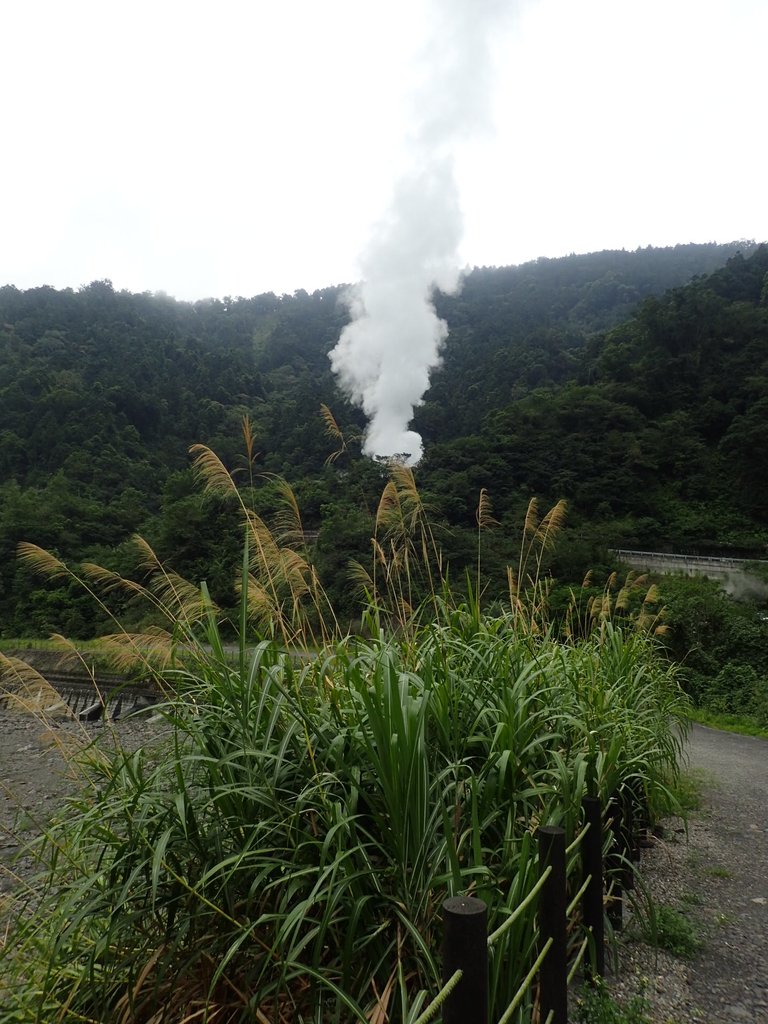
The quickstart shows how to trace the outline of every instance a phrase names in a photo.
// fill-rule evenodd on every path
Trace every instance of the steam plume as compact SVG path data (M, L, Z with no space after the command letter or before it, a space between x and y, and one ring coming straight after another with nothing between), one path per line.
M507 3L502 0L441 0L433 5L434 28L422 58L426 72L424 84L414 98L417 128L411 140L409 169L395 184L392 201L360 259L363 281L346 296L352 318L329 357L341 387L370 419L364 445L365 454L386 456L408 454L408 463L415 464L423 454L421 436L407 427L429 384L429 372L438 364L440 349L448 333L447 324L436 316L432 300L435 288L452 294L460 285L459 248L464 230L453 156L456 144L485 128L491 66L489 50L490 32Z

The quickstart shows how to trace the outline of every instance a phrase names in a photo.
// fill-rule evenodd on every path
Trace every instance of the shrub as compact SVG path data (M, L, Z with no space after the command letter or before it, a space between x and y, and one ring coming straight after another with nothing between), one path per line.
M581 798L588 792L606 798L624 785L642 784L656 809L669 807L685 721L686 702L650 638L603 622L586 640L559 643L543 625L542 591L519 570L509 611L493 618L482 615L472 591L463 606L451 600L413 479L400 467L381 500L374 569L363 575L370 598L363 637L341 637L304 551L289 491L279 533L243 505L246 528L236 646L229 651L206 587L194 588L163 566L143 542L138 543L150 575L141 585L88 565L77 575L52 556L27 546L26 559L57 577L78 578L94 593L125 587L151 602L168 626L139 636L118 632L103 642L121 667L141 663L163 692L168 738L155 749L109 752L89 747L75 755L87 785L36 847L44 871L37 886L20 898L5 950L5 1000L18 1019L159 1024L199 1019L223 1024L255 1020L412 1022L439 987L440 906L447 895L472 892L489 902L491 929L504 922L538 877L533 838L539 824L562 824L570 841L578 830ZM536 922L532 912L517 919L493 951L491 1004L502 1011L536 956ZM203 452L206 477L222 489L230 487L212 453ZM412 597L424 585L429 595L423 608L413 611ZM535 550L539 521L530 516L529 548ZM254 629L273 636L254 643ZM548 536L552 516L540 522Z

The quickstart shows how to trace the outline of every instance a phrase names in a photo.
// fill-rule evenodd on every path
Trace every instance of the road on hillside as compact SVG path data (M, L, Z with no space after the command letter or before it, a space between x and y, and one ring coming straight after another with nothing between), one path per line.
M706 933L705 945L690 966L689 979L691 1000L706 1010L708 1024L730 1024L738 1021L768 1024L768 741L695 726L689 743L690 765L704 778L703 815L706 824L703 846L697 843L695 873L698 884L699 909Z

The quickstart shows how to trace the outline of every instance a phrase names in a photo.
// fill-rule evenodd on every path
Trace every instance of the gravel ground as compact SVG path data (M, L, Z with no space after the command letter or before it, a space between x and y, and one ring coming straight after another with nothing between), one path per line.
M684 960L645 945L630 911L619 942L619 971L608 980L619 1001L641 992L649 1003L653 1024L732 1024L738 1022L768 1023L768 742L696 726L690 742L690 768L702 783L703 805L685 828L680 822L667 822L664 837L642 855L643 880L657 904L675 907L691 921L702 946L692 959ZM157 737L159 726L146 714L111 725L97 724L82 725L62 719L47 731L34 719L0 708L0 896L15 884L11 868L24 874L32 864L16 857L23 842L34 834L74 784L59 750L82 737L105 743L117 741L132 749Z
M642 991L649 1002L653 1024L732 1024L736 1022L768 1023L768 741L694 726L689 749L691 771L701 782L703 807L692 814L687 833L680 823L667 823L665 838L643 856L642 875L656 903L672 907L684 913L701 943L699 951L688 960L654 950L637 939L637 925L630 919L620 942L620 975L611 984L621 999Z
M65 755L66 751L95 740L101 745L119 743L129 750L156 739L163 723L153 722L151 712L125 719L115 723L78 723L67 717L52 719L47 729L36 718L0 707L0 896L15 887L17 874L23 876L34 873L34 863L23 855L23 846L40 832L67 794L77 791L78 781Z

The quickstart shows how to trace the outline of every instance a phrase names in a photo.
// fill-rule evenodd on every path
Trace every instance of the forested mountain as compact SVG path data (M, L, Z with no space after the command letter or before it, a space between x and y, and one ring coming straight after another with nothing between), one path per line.
M766 483L754 466L764 450L768 428L768 249L742 244L600 253L471 272L457 297L438 296L438 310L450 326L444 357L414 424L425 437L425 458L416 475L445 521L445 542L458 569L469 560L478 490L488 487L503 525L512 526L531 494L570 500L575 536L617 543L760 552L765 544ZM107 281L78 290L0 288L0 629L9 635L59 629L83 635L94 626L91 612L67 590L50 591L15 564L15 545L25 538L65 556L127 564L126 537L139 530L182 572L210 581L217 596L226 601L238 546L234 513L200 494L188 466L188 445L200 441L213 447L230 467L242 464L241 419L249 414L259 450L255 472L284 474L296 487L308 529L320 530L316 557L340 594L346 591L344 561L365 546L384 469L354 453L324 465L334 443L325 435L320 403L329 405L346 435L361 431L365 421L338 393L327 357L348 317L339 289L184 303L160 295L117 293ZM267 510L274 490L266 480L258 498ZM500 561L509 555L502 531L496 542Z
M613 543L713 553L727 549L753 555L765 550L768 491L761 467L768 440L768 249L763 245L750 256L735 255L722 270L640 304L625 323L567 346L564 341L554 347L546 379L501 399L462 436L447 442L437 438L428 449L424 469L439 493L457 501L464 486L448 468L466 467L467 484L481 481L506 505L518 490L568 498L575 514L596 523ZM459 389L444 398L457 420L465 423L469 403ZM503 372L500 367L487 383L492 388ZM557 372L567 358L571 366Z

